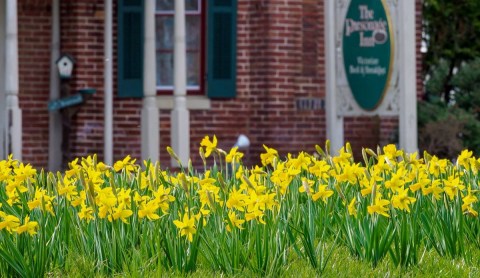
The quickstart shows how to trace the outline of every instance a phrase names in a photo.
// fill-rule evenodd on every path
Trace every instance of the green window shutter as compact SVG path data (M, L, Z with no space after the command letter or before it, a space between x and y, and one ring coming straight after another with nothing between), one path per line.
M208 0L207 13L207 87L208 97L213 98L234 98L236 95L236 72L237 28L236 24L237 14L237 0Z
M143 61L144 5L144 0L118 0L118 7L118 71L117 75L118 79L118 97L134 97L139 98L143 97Z

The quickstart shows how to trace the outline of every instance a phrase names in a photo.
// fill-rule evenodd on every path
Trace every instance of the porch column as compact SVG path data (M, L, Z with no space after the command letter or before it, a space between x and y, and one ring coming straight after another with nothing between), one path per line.
M19 107L19 100L18 95L19 91L18 76L18 49L17 26L17 0L6 0L6 23L5 58L6 71L5 72L5 81L6 103L8 131L6 145L11 147L6 152L12 153L15 158L21 160L22 158L22 113Z
M144 57L143 80L144 95L143 100L143 105L141 113L141 146L142 160L151 159L153 163L159 160L159 111L156 102L156 61L155 38L155 0L145 0L144 10L145 8L144 41Z
M60 98L60 85L59 74L57 69L56 62L60 55L60 0L52 0L52 18L51 39L50 74L50 100L54 100ZM48 167L50 171L56 171L61 170L62 167L66 167L66 165L62 165L62 137L63 131L62 118L59 110L50 111L49 116L49 146Z
M189 111L186 105L186 40L185 17L185 5L184 1L175 1L174 28L174 107L171 113L171 119L172 123L171 130L171 144L173 149L183 163L187 163L189 158L190 144L190 134ZM172 158L172 166L176 166L176 161Z
M113 50L112 41L112 12L113 14L112 0L105 0L104 7L105 20L104 25L104 101L104 160L106 164L113 165L113 77L112 54Z
M400 97L399 138L400 147L407 152L414 152L418 150L417 116L416 65L415 18L415 1L411 0L398 1L399 15L400 20L399 41L401 44L399 62L400 67L399 78Z
M325 72L326 76L326 132L327 138L331 143L331 150L332 154L338 151L344 144L344 126L343 117L338 116L337 109L337 99L336 66L336 52L335 33L336 29L335 12L335 0L325 0L325 16L324 20L325 32L325 48L326 68Z
M7 154L6 153L6 146L5 142L6 138L6 131L7 115L5 102L5 40L5 2L1 0L0 5L0 160L6 158Z

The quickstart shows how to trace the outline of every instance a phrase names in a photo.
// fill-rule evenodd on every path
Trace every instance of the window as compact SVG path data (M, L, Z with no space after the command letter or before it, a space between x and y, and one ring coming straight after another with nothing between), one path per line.
M174 0L156 0L156 43L157 75L157 88L160 92L173 91L174 51ZM190 92L202 92L202 81L204 73L203 51L204 47L204 36L203 32L205 32L203 14L204 16L203 1L199 0L185 0L186 28L186 49L187 55L186 59L187 69L187 90Z
M236 36L237 0L184 0L186 13L187 59L187 88L190 93L206 95L210 98L234 98L236 94ZM124 98L143 98L143 65L144 1L152 0L118 0L118 13L117 64L118 96ZM157 90L165 93L173 91L173 31L174 2L179 0L156 0L156 38Z

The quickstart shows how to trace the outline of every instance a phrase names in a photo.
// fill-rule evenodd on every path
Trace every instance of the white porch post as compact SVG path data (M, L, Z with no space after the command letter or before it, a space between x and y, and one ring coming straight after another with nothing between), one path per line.
M145 0L145 4L144 45L144 57L143 80L144 93L143 104L141 115L141 140L142 160L150 159L154 162L158 161L159 157L159 111L156 102L156 62L155 39L155 0Z
M190 134L189 111L186 105L186 40L185 17L185 5L184 1L175 1L174 28L174 107L171 113L171 119L172 123L171 130L171 142L173 150L175 151L182 162L186 163L189 159L190 143ZM172 165L176 165L176 161L172 158Z
M335 0L325 0L324 4L325 4L325 43L326 69L325 71L326 75L326 127L327 139L329 139L331 143L331 149L332 153L337 152L344 144L344 126L343 117L338 116L337 109L337 93L336 70L336 53L335 32L336 28L335 13Z
M104 101L104 160L106 164L113 165L113 77L112 54L113 50L112 45L112 12L113 14L112 0L105 0L104 7L105 20L104 25Z
M60 98L60 83L58 71L55 63L60 56L60 17L59 0L52 0L52 21L51 36L50 83L50 100L54 100ZM61 169L62 165L62 150L61 146L62 142L62 135L63 131L62 120L59 110L50 111L49 116L49 146L48 167L50 171L57 171Z
M0 159L6 158L6 145L5 143L6 139L6 131L5 131L7 120L7 115L5 101L5 2L1 0L0 5Z
M415 27L415 0L404 0L398 2L400 23L399 38L399 42L401 43L399 59L400 70L399 74L400 102L400 115L399 119L400 147L409 152L414 152L418 150L417 117L416 79L416 58Z
M18 95L19 91L18 76L18 54L17 21L17 0L6 0L6 38L5 61L6 67L5 76L6 108L8 115L8 119L7 123L10 123L8 127L7 144L10 144L11 149L7 151L13 154L14 158L21 160L22 158L22 114L19 105L19 100Z

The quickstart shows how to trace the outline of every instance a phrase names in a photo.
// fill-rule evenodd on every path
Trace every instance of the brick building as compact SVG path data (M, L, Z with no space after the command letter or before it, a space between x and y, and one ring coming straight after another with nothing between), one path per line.
M190 1L186 2L187 32L187 103L190 110L190 155L195 163L199 164L198 145L204 135L217 135L221 148L228 149L234 144L239 134L247 134L252 144L246 152L247 161L256 163L263 144L276 148L284 154L301 150L312 151L315 144L323 145L326 138L325 89L325 14L323 0L238 0L238 4L228 8L233 20L214 25L209 15L213 12L211 6L233 1ZM21 148L22 160L48 169L50 117L47 105L51 96L51 75L53 0L5 0L0 5L1 30L8 24L8 3L16 3L18 28L18 101L21 112ZM59 47L60 53L67 53L75 59L73 77L67 82L72 92L87 87L97 89L92 98L79 106L76 114L72 119L69 137L73 157L97 153L102 160L104 148L104 28L105 17L104 0L59 0L60 33ZM141 157L142 52L133 50L142 48L142 0L121 0L113 2L113 158L117 160L129 154L136 158ZM156 13L157 91L155 102L159 109L160 159L164 166L171 165L164 147L172 145L170 135L172 102L172 9L168 1L158 1ZM374 147L378 144L395 142L398 123L397 117L347 117L345 121L345 141L350 141L357 153L362 146ZM0 86L8 88L8 72L16 68L10 66L11 56L1 55ZM236 31L236 35L230 41L212 40L211 34L226 32L225 28ZM420 50L421 28L421 1L417 0L417 49ZM417 90L421 93L422 87L420 54L417 50ZM8 92L0 89L0 110L3 119ZM215 77L226 73L231 82L216 83ZM216 60L222 67L218 73L211 55L220 55ZM6 138L6 126L10 124L3 121L1 137ZM0 155L6 155L5 139L3 140ZM221 46L222 50L212 54L213 45ZM9 45L0 46L1 53L7 53ZM3 39L9 36L8 31L0 33Z

